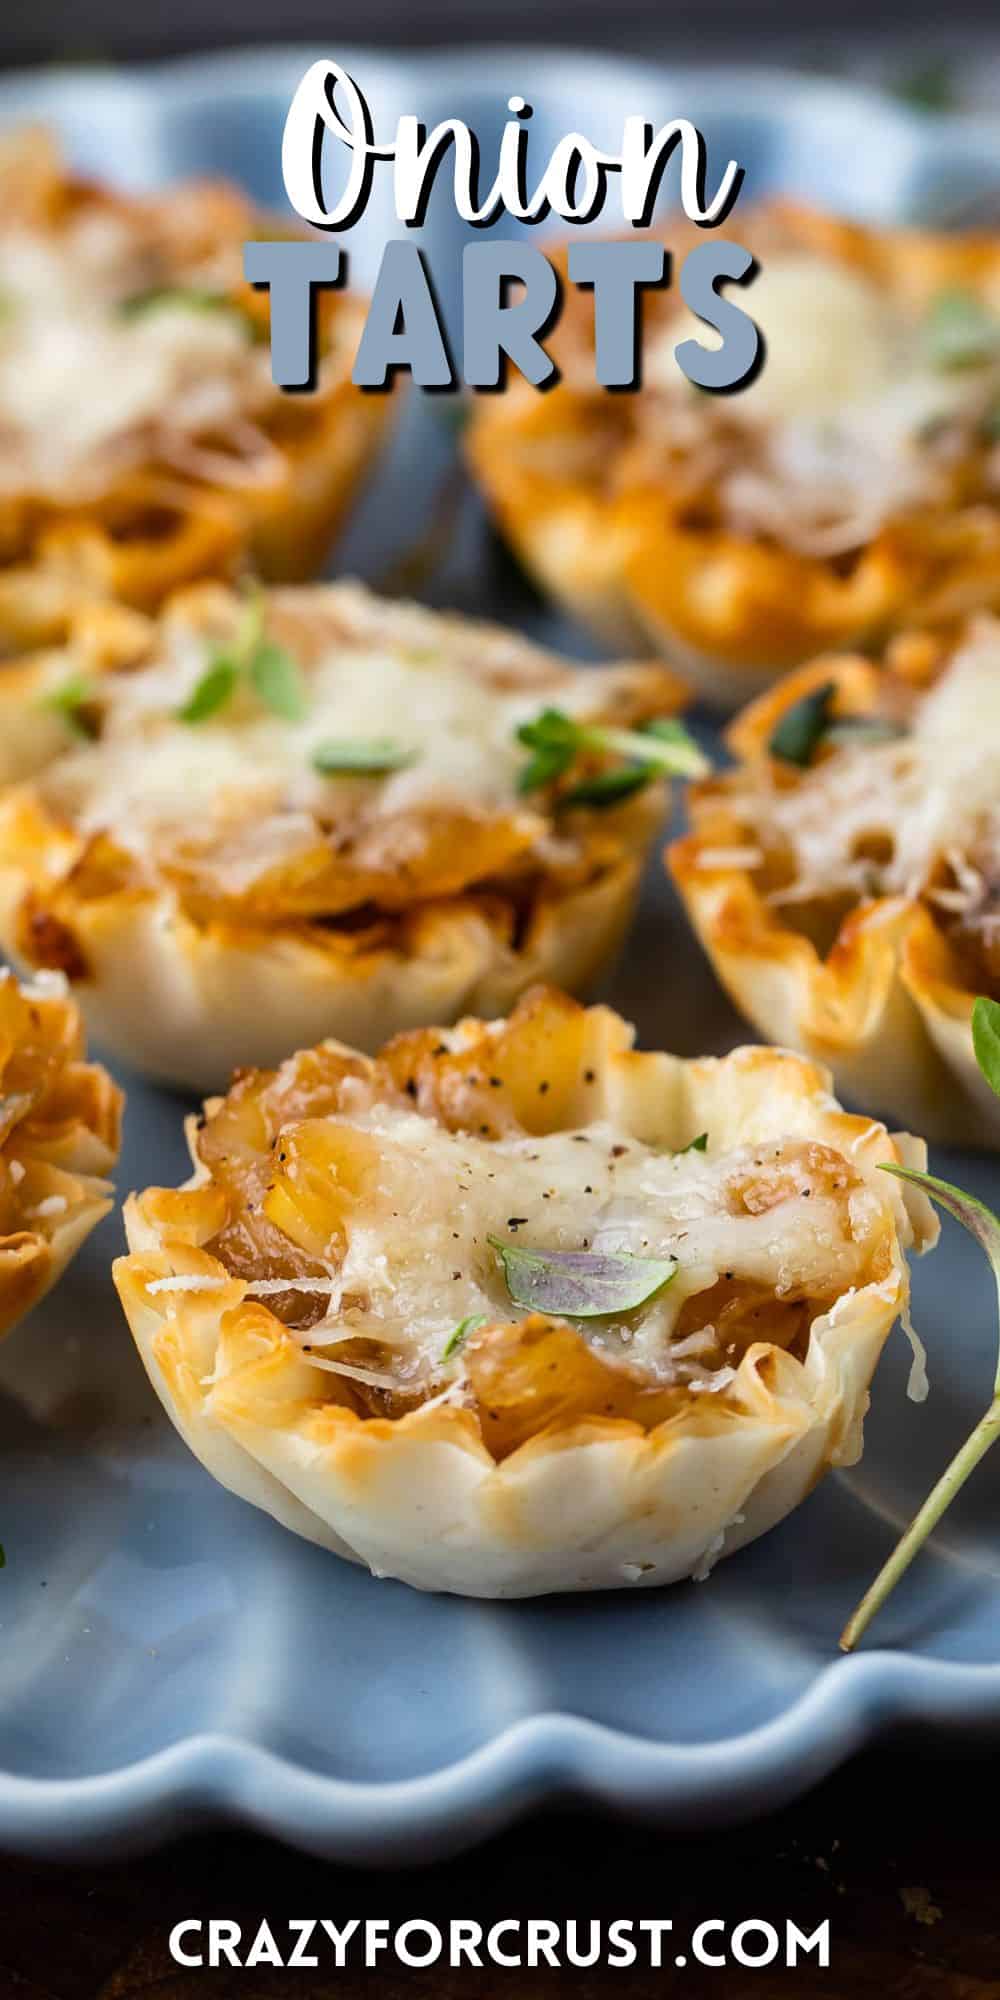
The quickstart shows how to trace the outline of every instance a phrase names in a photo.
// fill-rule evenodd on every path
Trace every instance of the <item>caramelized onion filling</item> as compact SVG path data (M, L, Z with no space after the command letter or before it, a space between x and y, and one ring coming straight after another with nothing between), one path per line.
M846 1158L827 1144L795 1137L720 1153L666 1153L614 1136L599 1122L568 1130L561 1121L588 1085L576 1018L527 1008L492 1046L425 1031L402 1036L371 1063L332 1045L292 1058L277 1071L247 1073L208 1112L195 1137L199 1171L220 1192L220 1226L203 1246L289 1329L317 1369L317 1393L368 1417L397 1417L440 1395L475 1411L491 1453L500 1458L552 1425L623 1417L651 1429L699 1397L709 1422L722 1421L729 1387L749 1350L764 1344L803 1360L814 1320L849 1288L885 1274L870 1191ZM580 1186L561 1203L576 1244L625 1241L645 1255L677 1257L678 1271L654 1303L611 1317L581 1320L534 1312L518 1318L477 1213L472 1234L462 1206L469 1193L515 1245L526 1217L505 1214L513 1197L500 1172L514 1152L526 1210L542 1191L536 1215L556 1216L561 1189L543 1186L551 1161L579 1160ZM451 1135L445 1199L455 1203L442 1234L457 1268L418 1235L405 1254L438 1304L469 1328L453 1356L442 1333L407 1347L407 1325L406 1260L392 1268L394 1241L421 1199L420 1133ZM637 1211L632 1191L648 1173L667 1191L661 1210L653 1198ZM732 1264L704 1249L706 1227L732 1244ZM365 1237L371 1285L359 1273L355 1239ZM807 1202L811 1248L794 1240ZM652 1341L648 1324L664 1300L672 1302ZM418 1271L425 1256L435 1260L430 1281ZM774 1276L760 1275L765 1251Z

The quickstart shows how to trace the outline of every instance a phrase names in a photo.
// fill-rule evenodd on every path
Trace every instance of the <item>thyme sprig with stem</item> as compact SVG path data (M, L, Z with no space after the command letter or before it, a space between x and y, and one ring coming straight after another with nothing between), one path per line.
M1000 1434L1000 1354L990 1404L931 1491L844 1628L839 1644L845 1652L854 1648L953 1501ZM970 1194L931 1175L904 1166L882 1162L882 1170L919 1187L966 1228L987 1254L996 1284L1000 1315L1000 1218ZM974 1003L972 1019L973 1044L979 1069L992 1090L1000 1097L1000 1004L981 996Z
M583 805L602 807L616 803L662 775L701 777L709 771L710 764L683 724L673 717L655 718L636 730L580 721L551 706L516 730L517 740L533 753L519 775L518 787L522 795L551 784L563 777L581 754L590 750L624 760L579 782L559 795L560 806Z
M264 595L258 586L249 592L241 621L231 643L214 651L188 697L176 714L178 720L195 726L207 720L230 702L240 683L248 683L262 706L285 721L298 722L305 717L307 706L300 668L290 652L264 636Z

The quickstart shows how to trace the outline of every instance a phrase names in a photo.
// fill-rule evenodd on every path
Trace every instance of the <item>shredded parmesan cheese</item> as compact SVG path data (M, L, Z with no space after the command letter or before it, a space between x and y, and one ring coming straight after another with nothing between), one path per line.
M696 468L701 454L706 484L717 492L729 525L738 533L771 537L805 554L825 559L862 547L890 516L940 495L948 478L948 453L935 439L974 434L1000 387L1000 366L986 355L981 365L945 372L928 364L922 308L915 310L863 275L831 259L798 253L769 256L747 295L746 308L765 334L767 363L753 382L720 410L708 396L694 397L673 356L680 340L693 338L709 350L722 344L716 332L688 312L670 316L647 350L644 381L663 399L662 415L650 421L650 450L682 447Z
M278 1295L293 1291L332 1297L339 1289L338 1281L331 1279L319 1279L306 1276L292 1277L256 1280L249 1283L247 1289L251 1295L264 1297Z
M0 226L0 434L0 495L30 491L80 501L103 489L110 477L151 462L218 485L268 484L283 474L283 461L262 427L277 404L267 344L256 344L249 320L228 298L240 283L240 225L209 263L190 254L184 262L157 243L141 210L98 213L86 208L52 228L33 228L21 221ZM343 366L331 352L320 361L321 389Z
M496 879L506 864L532 851L548 870L571 864L579 849L572 837L552 834L548 814L518 792L525 756L516 729L550 702L574 717L590 717L619 703L619 670L575 671L546 655L433 615L374 611L363 589L342 585L308 593L272 591L267 599L267 638L286 645L302 680L302 714L297 720L270 712L245 683L217 711L196 724L181 718L211 659L233 642L231 633L206 631L179 612L160 623L156 651L142 667L101 680L101 739L66 751L40 774L37 787L46 806L75 825L82 839L108 832L142 871L178 870L188 886L216 898L245 899L262 892L280 909L286 882L293 912L329 914L396 895L402 903L423 894L451 894L481 875ZM361 772L326 773L320 768L323 746L385 738L387 720L402 766L371 776ZM448 833L448 816L461 815L471 826L467 841Z
M367 1369L349 1363L339 1362L305 1351L302 1358L311 1366L352 1379L369 1387L382 1388L388 1391L397 1392L406 1386L402 1379L384 1372Z
M928 890L937 905L954 913L969 908L984 891L983 874L968 860L968 845L1000 844L1000 621L985 616L977 620L936 686L916 705L911 733L892 742L838 746L789 785L776 784L766 767L754 766L732 782L734 808L758 834L764 852L791 852L796 866L791 881L769 892L769 899L778 909L840 892L856 897L909 898L925 892L934 864L943 859L952 870L953 884Z
M337 1293L336 1322L315 1324L296 1336L308 1349L365 1340L392 1357L392 1387L434 1379L453 1328L477 1314L500 1324L518 1316L492 1236L516 1248L677 1259L675 1276L638 1311L605 1314L585 1326L592 1346L664 1381L718 1394L734 1378L725 1315L719 1328L708 1309L696 1331L675 1338L674 1329L689 1300L721 1283L724 1300L744 1285L751 1299L826 1298L864 1281L875 1235L884 1223L884 1201L837 1153L796 1140L738 1147L724 1154L660 1152L601 1120L574 1131L486 1138L455 1131L393 1102L359 1103L356 1111L323 1119L320 1158L331 1189L331 1223L343 1244L335 1281L311 1279L301 1289ZM298 1141L288 1140L293 1157L273 1170L287 1175L282 1212L295 1203L300 1171ZM296 1290L294 1278L248 1284L262 1295ZM341 1149L348 1184L364 1191L355 1198L338 1197ZM766 1312L748 1334L767 1339Z

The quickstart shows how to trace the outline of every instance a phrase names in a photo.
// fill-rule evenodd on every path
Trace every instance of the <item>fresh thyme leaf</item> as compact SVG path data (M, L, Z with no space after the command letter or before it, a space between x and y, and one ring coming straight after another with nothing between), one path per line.
M449 1336L442 1350L441 1360L450 1359L459 1349L470 1334L479 1327L487 1323L488 1315L484 1313L469 1314L459 1321Z
M519 726L516 732L517 740L535 753L521 771L518 782L519 792L526 793L550 784L565 774L577 755L577 728L570 718L555 709L546 709L536 718Z
M1000 353L1000 320L976 293L953 288L940 293L932 303L925 324L925 340L929 361L937 368L949 371L979 366L997 358Z
M178 714L179 719L192 724L203 722L229 702L242 679L248 682L261 704L286 721L302 721L308 707L299 665L286 649L263 637L264 598L259 586L254 586L247 596L236 633L227 648L211 657L200 679Z
M678 1149L678 1156L692 1151L702 1153L706 1152L708 1141L708 1132L703 1132L689 1142L685 1147Z
M307 712L307 704L300 669L290 653L273 642L263 640L254 650L249 660L247 669L252 686L260 701L273 713L291 722L302 720Z
M556 708L546 708L538 717L517 727L516 740L535 753L519 775L519 790L524 793L551 783L563 776L578 755L591 749L624 758L628 763L580 781L559 803L606 806L638 790L661 774L693 776L705 774L709 764L683 725L674 718L654 719L636 731L578 721Z
M969 1477L1000 1434L1000 1362L998 1358L991 1403L928 1496L844 1628L840 1643L844 1651L852 1650ZM972 1235L990 1260L1000 1310L1000 1220L989 1208L965 1191L918 1170L883 1162L881 1170L921 1188ZM974 1048L981 1073L995 1094L1000 1095L1000 1005L981 996L974 1002L972 1026Z
M527 747L540 750L549 750L562 747L574 753L578 746L580 734L580 725L562 711L554 708L546 708L535 718L519 725L515 733L518 741Z
M187 700L177 712L177 719L189 724L197 724L209 718L228 703L235 692L240 672L238 664L227 655L219 655L209 665L196 684Z
M904 724L883 717L854 714L832 717L831 710L836 693L835 683L829 682L806 694L781 717L770 739L769 748L772 755L803 768L807 768L820 744L843 746L884 743L901 737L907 733Z
M585 779L563 794L557 802L561 808L583 805L599 808L609 807L642 789L659 774L656 766L633 764L614 768Z
M165 307L177 307L198 312L225 312L238 320L249 337L255 341L266 337L255 319L239 301L224 293L204 288L162 285L148 287L119 301L118 308L119 316L128 320L140 318L149 313Z
M73 733L82 738L93 739L95 730L85 711L88 704L93 701L95 693L94 685L85 675L77 673L69 676L59 685L44 696L42 702L43 706L60 714Z
M980 1071L995 1094L1000 1095L1000 1004L991 999L980 996L975 1000L972 1015L972 1030L975 1055Z
M771 736L769 744L770 755L803 768L808 766L815 751L829 727L831 706L836 693L835 683L827 682L803 696L783 713Z
M676 1258L648 1259L624 1253L606 1254L590 1251L568 1252L533 1250L490 1235L487 1240L500 1256L511 1301L529 1310L572 1318L589 1318L629 1312L646 1303L672 1279L678 1267Z
M416 753L390 738L329 740L316 746L311 755L312 766L322 774L380 775L404 768L416 760Z
M946 59L938 57L931 58L897 79L891 87L893 95L900 101L919 111L941 114L952 110L957 106L959 99L953 67Z
M539 749L522 769L518 778L518 791L525 794L551 784L565 773L574 759L575 751L572 745L554 745L549 748Z

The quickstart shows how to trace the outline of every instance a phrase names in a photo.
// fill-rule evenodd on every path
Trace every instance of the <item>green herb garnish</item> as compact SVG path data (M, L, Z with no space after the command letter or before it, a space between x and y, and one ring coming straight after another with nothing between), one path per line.
M468 1336L479 1327L487 1323L488 1315L484 1313L475 1313L467 1316L460 1320L449 1336L442 1350L441 1360L450 1359L460 1348Z
M1000 1095L1000 1007L996 1002L983 998L975 1000L972 1017L972 1029L974 1050L979 1068L990 1088L995 1094Z
M206 720L228 703L235 691L240 675L240 670L236 662L227 656L218 655L201 676L188 699L177 712L178 719L188 724L197 724Z
M547 708L535 719L517 727L516 739L533 753L519 775L518 788L524 794L558 781L582 752L592 750L624 758L626 763L587 779L561 796L560 804L609 805L639 789L660 775L702 776L710 769L708 762L683 725L672 718L657 719L635 731L605 725L579 723L559 709Z
M260 641L246 665L249 678L260 701L272 712L286 720L294 722L302 720L307 710L301 675L297 664L286 650L269 641Z
M589 1318L629 1312L645 1304L670 1281L678 1267L676 1258L648 1259L626 1253L606 1254L590 1251L559 1252L524 1248L491 1235L487 1240L500 1256L511 1301L529 1310L570 1318Z
M1000 1364L998 1360L991 1403L929 1495L845 1627L839 1642L844 1651L851 1651L963 1486L1000 1434ZM899 1165L880 1162L882 1170L919 1187L965 1227L984 1250L990 1262L1000 1302L1000 1220L991 1210L965 1191L925 1173ZM979 1069L993 1092L1000 1096L1000 1004L980 996L974 1003L972 1021L973 1044Z
M948 371L976 367L997 359L1000 354L1000 320L976 293L954 288L941 292L931 304L924 330L928 357L933 366Z
M708 1132L703 1132L693 1139L684 1147L677 1150L677 1156L692 1152L704 1153L707 1149L708 1139Z
M161 285L146 288L119 301L117 309L120 317L129 320L136 319L163 308L176 307L197 312L225 312L238 320L250 339L256 342L266 337L261 326L250 312L237 300L223 293L205 288Z
M83 674L77 673L69 676L55 688L42 696L42 706L59 714L74 734L81 738L92 739L96 732L93 724L86 712L95 697L94 684Z
M322 742L311 753L312 766L322 775L378 775L402 769L416 760L416 752L389 738L359 738Z
M291 654L263 636L264 600L259 588L250 595L241 624L233 642L213 655L186 702L177 712L178 719L190 724L201 724L229 702L241 683L248 683L264 706L286 721L300 721L308 709L300 669Z
M583 780L562 794L559 802L563 806L585 805L601 808L613 805L642 789L659 774L656 766L649 764L632 764L610 769Z
M824 743L835 746L872 745L896 739L906 733L904 725L886 718L857 714L833 717L832 707L837 692L835 683L828 682L803 696L782 715L769 740L770 755L802 768L808 767L817 749Z
M832 703L837 692L835 682L827 682L803 696L783 713L769 740L770 755L803 768L808 766L816 749L830 727Z

